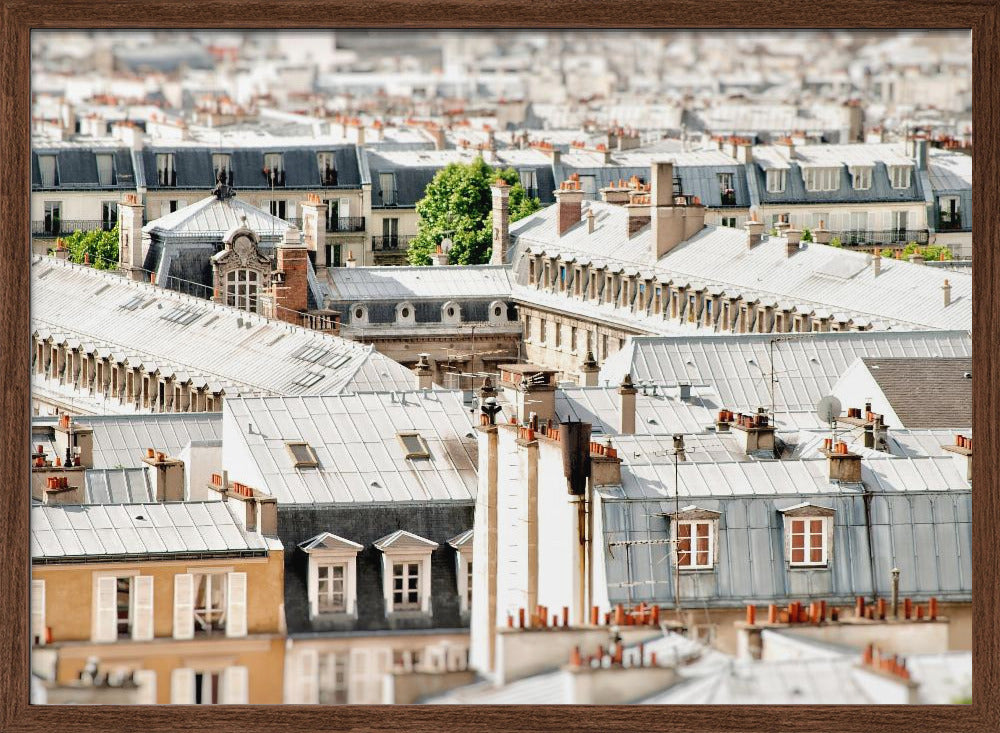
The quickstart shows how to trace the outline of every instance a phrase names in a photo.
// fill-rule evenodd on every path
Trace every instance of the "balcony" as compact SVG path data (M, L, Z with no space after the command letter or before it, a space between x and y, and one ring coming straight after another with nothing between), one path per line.
M372 247L373 251L405 251L408 247L412 239L414 239L415 235L385 235L381 236L372 236Z
M959 212L939 211L938 214L936 228L937 231L954 231L971 229L971 227L963 225L961 216Z
M69 235L78 230L86 232L96 230L111 231L118 221L86 220L64 220L56 218L42 220L32 220L31 225L31 231L32 235L43 237L52 237Z
M831 233L833 237L837 237L843 246L858 246L871 245L876 246L905 245L911 242L915 242L919 245L925 245L929 242L927 230L909 230L895 229L893 230L844 230Z
M327 219L326 228L327 232L363 232L365 229L365 217L356 217L339 217Z
M735 207L737 203L735 191L732 189L725 189L720 192L721 198L721 206L726 207Z

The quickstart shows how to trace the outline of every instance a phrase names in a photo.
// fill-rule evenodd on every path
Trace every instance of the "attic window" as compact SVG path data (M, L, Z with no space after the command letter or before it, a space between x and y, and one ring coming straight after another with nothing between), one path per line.
M314 467L318 467L318 459L313 449L308 443L302 442L290 442L285 445L293 459L295 468Z
M201 313L194 308L188 305L181 305L160 317L164 320L186 326L192 323L200 317Z
M312 363L319 362L331 353L330 349L321 345L308 344L292 352L291 356Z
M426 442L420 434L415 432L396 433L405 453L405 458L410 459L430 459L430 452Z
M315 370L308 370L295 379L292 383L294 386L298 386L306 388L310 387L316 384L325 377L325 373Z

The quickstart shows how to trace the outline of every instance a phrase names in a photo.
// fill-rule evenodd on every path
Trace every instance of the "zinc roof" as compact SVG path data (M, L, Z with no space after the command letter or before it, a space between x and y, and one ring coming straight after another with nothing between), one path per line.
M328 268L329 300L351 302L373 300L392 300L432 298L460 298L464 297L510 299L512 282L508 266L475 266L395 267Z
M239 198L220 199L212 195L154 220L143 226L143 232L165 234L175 236L187 236L219 239L238 226L246 226L258 234L283 234L291 225L287 222L264 211Z

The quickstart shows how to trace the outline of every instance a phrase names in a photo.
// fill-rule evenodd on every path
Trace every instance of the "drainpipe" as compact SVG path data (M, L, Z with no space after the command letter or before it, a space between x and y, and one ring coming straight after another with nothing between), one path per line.
M891 572L892 576L892 585L891 608L893 619L898 619L899 591L900 568L893 568Z
M863 496L865 515L865 527L869 554L870 568L872 579L872 592L873 604L877 603L878 599L878 595L876 573L871 516L871 506L872 494L865 486Z

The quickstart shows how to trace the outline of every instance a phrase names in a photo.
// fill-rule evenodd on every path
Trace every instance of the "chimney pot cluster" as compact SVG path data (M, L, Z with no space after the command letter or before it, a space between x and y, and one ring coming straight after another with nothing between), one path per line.
M47 490L56 491L69 489L68 478L64 476L58 477L52 476L47 478L47 482L46 486Z
M870 643L866 648L863 654L862 660L863 666L894 676L906 681L911 679L910 673L906 666L905 659L896 655L883 655L879 647Z

